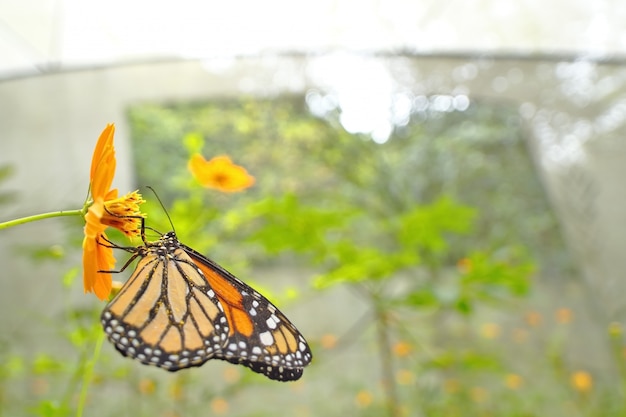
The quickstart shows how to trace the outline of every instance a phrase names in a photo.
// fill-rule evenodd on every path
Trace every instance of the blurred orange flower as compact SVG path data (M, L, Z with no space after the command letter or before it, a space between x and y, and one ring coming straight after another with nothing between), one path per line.
M499 325L495 323L484 323L481 327L480 332L482 336L486 339L494 339L498 338L501 332L501 329Z
M555 318L558 324L567 324L571 322L573 318L573 313L571 309L562 307L556 310L555 314Z
M110 190L116 167L115 152L113 142L115 128L113 124L108 124L99 137L92 159L90 174L90 204L85 215L85 222L83 248L83 278L85 292L94 292L99 299L104 300L108 297L111 291L112 281L110 273L98 272L112 270L115 264L112 248L102 245L102 241L107 239L105 229L110 226L118 229L130 237L138 235L140 227L140 220L137 216L143 216L138 207L144 202L139 193L133 192L119 198L117 189Z
M400 357L404 357L409 355L412 351L412 346L409 342L401 341L396 343L393 347L393 352L396 356Z
M329 333L327 333L321 336L320 342L321 346L326 349L331 349L335 347L336 347L337 341L337 337L333 334Z
M543 318L541 314L541 313L534 311L530 311L525 314L525 320L528 325L532 327L535 327L541 324Z
M208 161L200 154L194 154L189 161L188 167L192 174L201 185L208 188L212 188L224 192L238 192L250 187L254 184L255 180L253 176L249 175L246 169L233 163L228 156L217 156Z
M211 401L210 405L213 412L213 413L218 414L223 414L227 412L229 408L229 404L228 403L224 398L220 397L216 397Z
M408 385L414 382L415 378L415 374L409 370L405 369L401 369L397 371L396 376L396 380L398 384L403 385Z
M143 378L139 381L138 386L139 392L144 395L150 395L154 393L156 389L156 384L154 380L152 379L147 378Z
M457 267L460 272L465 274L470 272L472 268L472 260L468 258L461 258L457 263Z
M505 383L506 387L512 390L516 390L520 388L521 387L523 383L523 379L520 375L512 373L505 375Z
M241 374L239 369L235 367L226 367L223 372L223 376L224 380L225 381L229 383L235 383L239 381L241 377Z
M593 383L593 379L591 375L587 372L583 371L576 371L571 375L570 380L571 384L573 388L582 393L587 393L592 389Z
M369 391L365 390L360 390L357 394L355 398L355 402L357 406L363 408L367 407L371 405L373 401L373 396Z

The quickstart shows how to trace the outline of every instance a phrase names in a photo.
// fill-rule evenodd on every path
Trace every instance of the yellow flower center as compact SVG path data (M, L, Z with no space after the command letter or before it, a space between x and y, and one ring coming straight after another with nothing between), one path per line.
M105 225L113 227L121 231L128 237L134 237L140 235L141 218L145 216L140 210L139 205L145 202L136 190L121 197L105 201L104 206L105 210L102 216L101 223Z

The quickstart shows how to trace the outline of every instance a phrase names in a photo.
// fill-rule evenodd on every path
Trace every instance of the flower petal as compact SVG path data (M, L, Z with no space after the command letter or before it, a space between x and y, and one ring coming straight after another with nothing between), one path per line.
M99 239L107 239L104 230L107 226L101 223L101 218L104 212L104 203L100 200L95 202L89 209L85 217L86 222L85 227L85 236L83 242L83 279L85 292L94 292L99 299L106 300L111 290L111 274L97 271L105 271L114 269L115 264L115 260L112 249L99 243Z
M92 159L90 175L90 187L92 196L94 200L98 197L103 197L107 193L111 186L115 172L116 166L115 150L113 145L114 131L114 125L109 124L102 132L98 140Z
M100 135L93 153L91 165L90 177L93 178L95 174L96 170L102 159L102 157L109 148L113 148L113 143L115 128L114 124L107 124L107 125Z

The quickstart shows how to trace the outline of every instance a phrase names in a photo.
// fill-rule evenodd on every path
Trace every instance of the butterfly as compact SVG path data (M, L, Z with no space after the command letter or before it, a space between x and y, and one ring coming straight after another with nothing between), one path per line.
M164 234L156 241L147 241L142 227L143 245L136 247L121 247L107 241L113 248L122 249L133 254L121 271L138 257L135 270L116 296L106 305L101 315L101 322L108 339L122 355L171 371L199 366L211 359L218 359L245 366L273 380L288 381L299 379L312 358L312 353L304 337L282 312L277 309L269 300L212 260L180 242L173 231Z

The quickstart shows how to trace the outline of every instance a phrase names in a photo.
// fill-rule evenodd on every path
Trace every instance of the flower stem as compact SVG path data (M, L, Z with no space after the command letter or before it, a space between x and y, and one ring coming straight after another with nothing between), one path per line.
M0 223L0 230L19 225L35 221L51 218L57 217L72 216L79 216L84 214L84 209L80 209L78 210L73 210L59 211L39 214L25 217Z
M101 349L104 339L104 332L100 332L100 333L96 342L93 355L91 359L87 363L84 370L82 387L79 395L78 404L76 412L76 417L82 417L90 385L92 381L93 373L94 368L98 360L100 355Z

